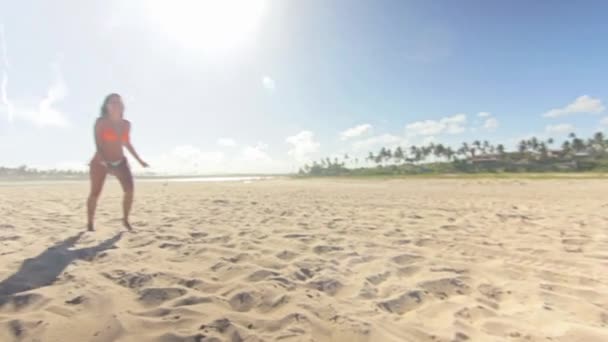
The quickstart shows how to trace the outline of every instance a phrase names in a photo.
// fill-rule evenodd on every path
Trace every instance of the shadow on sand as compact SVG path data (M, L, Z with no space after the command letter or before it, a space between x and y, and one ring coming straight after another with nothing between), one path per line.
M59 242L49 248L36 257L24 260L20 268L17 272L1 282L0 283L0 306L5 298L14 294L39 288L53 284L70 263L78 259L91 260L99 253L106 250L116 248L115 245L122 237L122 232L109 239L102 242L96 246L73 250L69 249L79 240L83 232Z

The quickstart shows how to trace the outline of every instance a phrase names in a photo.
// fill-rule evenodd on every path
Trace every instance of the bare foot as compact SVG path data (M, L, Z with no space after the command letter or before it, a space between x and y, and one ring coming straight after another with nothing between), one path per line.
M132 232L133 230L133 229L128 220L129 219L123 219L123 225L128 231Z
M91 232L95 230L94 227L93 223L88 223L87 226L87 230Z

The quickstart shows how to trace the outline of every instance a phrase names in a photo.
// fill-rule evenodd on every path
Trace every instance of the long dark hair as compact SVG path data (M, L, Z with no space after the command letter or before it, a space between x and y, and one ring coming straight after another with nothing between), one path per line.
M116 93L110 93L110 94L106 96L102 104L100 112L100 117L107 117L108 113L108 111L107 107L108 103L112 97L119 97L120 99L120 95Z

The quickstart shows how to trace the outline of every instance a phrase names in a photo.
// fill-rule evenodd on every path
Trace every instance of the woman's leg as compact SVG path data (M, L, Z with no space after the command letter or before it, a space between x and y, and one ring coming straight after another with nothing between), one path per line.
M87 203L87 227L89 231L94 231L94 218L98 200L99 197L103 188L107 172L107 168L96 161L94 159L90 164L90 174L91 188Z
M114 173L120 182L121 185L124 192L123 203L123 225L129 230L133 230L129 222L129 216L132 206L134 195L134 183L131 171L126 161L125 161L116 169Z

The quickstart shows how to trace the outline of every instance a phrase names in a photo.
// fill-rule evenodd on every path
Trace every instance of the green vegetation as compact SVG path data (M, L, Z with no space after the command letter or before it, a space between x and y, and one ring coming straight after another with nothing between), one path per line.
M383 147L376 153L370 152L364 161L345 155L341 158L326 158L300 169L299 176L361 176L438 175L504 175L512 173L540 174L573 173L577 172L596 173L608 172L608 141L603 133L599 132L589 139L582 139L571 133L558 150L552 148L555 142L553 139L542 141L536 138L521 141L515 151L507 151L503 145L494 145L487 141L475 141L471 143L464 143L457 149L441 144L432 143L426 146L412 146L407 149L399 147L393 150Z
M39 170L35 168L30 168L24 165L15 168L5 167L0 167L0 179L6 179L10 180L17 179L78 179L85 178L88 174L87 172L79 171L50 169L52 170Z

